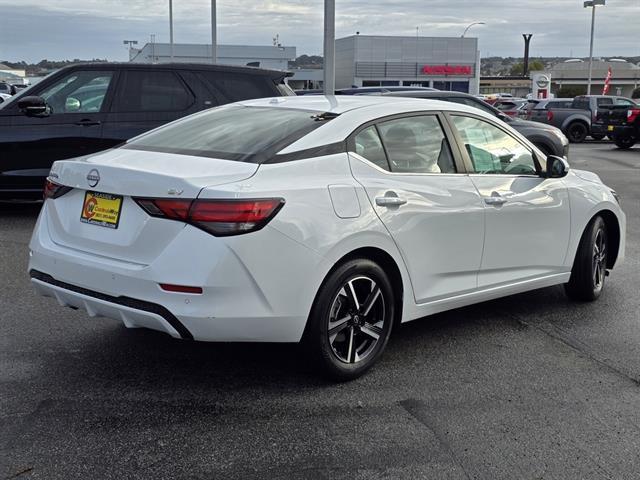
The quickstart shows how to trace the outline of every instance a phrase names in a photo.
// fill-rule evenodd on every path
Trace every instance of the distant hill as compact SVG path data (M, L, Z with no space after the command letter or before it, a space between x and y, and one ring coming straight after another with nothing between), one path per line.
M505 76L517 74L522 71L523 57L494 57L486 57L481 59L481 76ZM84 60L80 59L68 60L50 60L44 59L37 63L0 61L11 68L25 69L28 75L41 75L60 68L70 65L94 62L106 62L106 59L98 59ZM289 62L289 68L323 69L323 56L309 55L304 54ZM530 57L530 65L538 67L541 65L545 68L549 68L570 58L571 57ZM640 56L632 57L621 56L605 58L620 58L636 64L640 63ZM582 60L588 61L588 58L581 57Z
M25 69L28 76L45 74L66 66L85 63L98 62L106 62L106 59L99 59L83 60L79 59L69 60L55 61L44 59L37 63L29 63L22 61L18 62L0 61L0 62L14 69Z
M506 76L521 73L522 69L523 57L489 57L481 59L481 76ZM531 66L534 62L541 64L546 70L557 64L565 61L571 58L577 58L588 62L588 57L530 57L529 61ZM603 58L618 58L626 60L631 63L639 64L640 57L611 56Z

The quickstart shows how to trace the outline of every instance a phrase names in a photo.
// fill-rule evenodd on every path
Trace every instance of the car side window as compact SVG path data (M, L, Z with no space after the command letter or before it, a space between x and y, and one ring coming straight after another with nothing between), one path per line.
M113 77L113 72L105 71L75 71L57 81L39 94L46 102L52 113L86 113L99 112L103 106L104 100Z
M227 72L220 72L213 71L209 72L201 72L197 75L212 89L220 104L224 104L249 99L278 96L278 91L272 81L262 75L253 74L255 75Z
M382 141L385 147L392 172L407 173L456 173L452 154L446 137L438 119L436 115L424 115L397 119L383 122L378 125Z
M474 168L474 173L489 174L536 175L538 172L532 152L517 140L499 128L485 121L471 117L456 115L451 117Z
M615 101L615 105L632 106L636 105L635 104L633 101L623 98L616 98Z
M449 101L455 103L461 104L477 108L495 117L495 112L490 108L484 104L481 100L475 101L467 98L457 97L453 97L449 98L442 98L442 100Z
M129 70L122 73L123 78L118 89L118 93L112 110L119 113L134 112L164 112L183 111L189 108L194 102L193 96L173 71L157 71Z
M597 98L597 106L610 105L614 104L613 103L613 99L609 98Z
M389 166L383 146L375 126L371 126L358 133L355 137L355 150L357 154L370 161L382 169L389 171Z

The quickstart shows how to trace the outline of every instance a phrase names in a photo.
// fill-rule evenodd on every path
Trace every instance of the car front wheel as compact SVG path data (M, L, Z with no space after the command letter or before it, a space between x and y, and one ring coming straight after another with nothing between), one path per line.
M333 271L325 281L318 293L312 309L304 342L313 361L320 369L322 373L334 380L343 381L355 379L365 373L380 357L388 341L394 321L394 294L388 276L380 266L368 259L356 259L348 261Z
M569 281L565 286L565 290L570 298L582 301L592 301L598 298L603 291L607 270L608 240L606 226L603 218L597 215L591 222L584 233L577 252Z

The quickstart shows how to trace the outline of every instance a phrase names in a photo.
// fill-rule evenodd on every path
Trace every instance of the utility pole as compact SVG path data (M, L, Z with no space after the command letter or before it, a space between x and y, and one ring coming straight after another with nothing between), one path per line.
M334 95L335 91L335 0L324 0L324 82L323 89L325 95Z
M534 34L522 34L525 44L523 63L523 77L527 78L529 71L529 52L530 42L533 35Z
M212 64L217 64L217 23L216 0L211 0L211 37L212 45L211 56Z
M174 59L174 47L173 26L173 5L172 7L173 1L169 0L169 12L170 34L170 58L172 63Z

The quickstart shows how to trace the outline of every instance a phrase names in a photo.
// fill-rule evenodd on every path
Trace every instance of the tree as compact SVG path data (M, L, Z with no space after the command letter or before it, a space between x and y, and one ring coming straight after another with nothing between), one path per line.
M632 94L632 98L635 99L640 99L640 87L639 87L635 89L634 90Z
M510 75L515 76L522 76L524 69L524 62L519 62L512 66L510 71ZM529 71L540 71L545 69L544 64L539 60L533 60L529 62Z
M561 98L573 98L579 95L586 95L587 87L583 85L570 85L568 86L562 86L556 93L556 97Z

